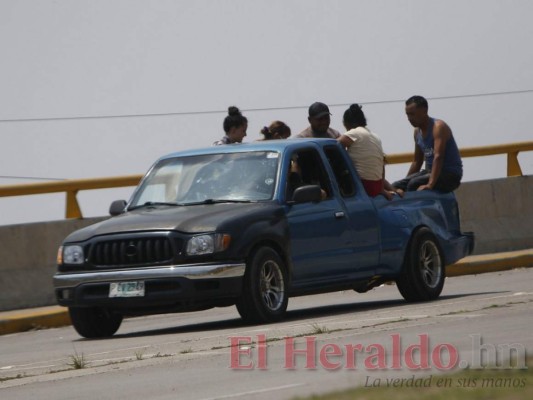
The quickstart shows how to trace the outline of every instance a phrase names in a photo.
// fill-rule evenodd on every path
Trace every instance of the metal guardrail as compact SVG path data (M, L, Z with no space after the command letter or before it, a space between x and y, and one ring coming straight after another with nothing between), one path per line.
M507 176L523 176L523 174L517 157L520 151L533 151L533 141L526 142L519 142L507 144L486 146L465 148L460 149L461 158L487 156L503 154L507 154ZM394 164L412 162L413 158L413 153L401 153L399 154L386 155L387 164Z
M0 197L55 193L62 192L66 192L66 209L65 218L83 218L82 213L77 200L77 195L78 191L83 190L101 189L134 186L138 184L143 175L129 175L125 176L87 179L78 179L38 183L0 186Z
M77 193L81 190L87 190L135 186L138 184L143 175L129 175L125 176L86 179L82 179L37 183L0 186L0 197L16 196L53 193L62 192L66 192L66 207L65 218L83 218L82 213L77 200ZM507 177L523 175L517 156L521 152L533 150L533 141L498 145L466 148L460 149L460 153L463 158L507 154ZM386 159L388 164L396 164L412 162L413 158L413 153L401 153L395 154L387 155Z

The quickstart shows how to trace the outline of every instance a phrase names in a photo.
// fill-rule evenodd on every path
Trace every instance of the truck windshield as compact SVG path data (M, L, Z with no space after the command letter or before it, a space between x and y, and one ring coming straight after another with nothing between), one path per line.
M259 201L272 199L276 185L279 160L279 153L267 151L256 152L217 154L170 158L159 161L143 181L129 206L130 209L146 205L185 205L201 203L211 203L227 201Z

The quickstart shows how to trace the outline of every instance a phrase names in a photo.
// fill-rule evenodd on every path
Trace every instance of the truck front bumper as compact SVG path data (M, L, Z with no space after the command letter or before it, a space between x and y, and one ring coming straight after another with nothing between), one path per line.
M210 263L208 264L198 264L180 265L122 270L113 270L82 272L65 272L54 274L54 286L56 298L59 304L65 306L96 306L112 308L141 309L160 306L173 306L187 308L188 303L193 310L195 304L216 304L218 300L237 298L241 293L245 267L245 263ZM145 290L144 297L110 297L110 283L115 282L140 282L144 282Z

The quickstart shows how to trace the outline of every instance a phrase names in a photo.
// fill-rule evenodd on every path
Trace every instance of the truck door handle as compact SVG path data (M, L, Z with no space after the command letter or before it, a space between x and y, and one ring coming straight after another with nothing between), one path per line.
M345 217L345 213L341 211L336 212L334 214L335 218L339 219Z

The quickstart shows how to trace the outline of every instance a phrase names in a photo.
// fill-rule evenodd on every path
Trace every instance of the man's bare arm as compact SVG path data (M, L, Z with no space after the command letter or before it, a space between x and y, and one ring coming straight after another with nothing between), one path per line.
M442 121L436 121L433 131L434 143L434 157L432 167L428 184L420 186L417 190L433 189L441 173L443 165L446 146L447 142L451 136L451 131L447 124Z
M413 135L415 143L414 158L413 162L412 162L408 171L407 176L420 171L423 163L424 161L424 155L422 151L416 143L416 130L415 130Z

